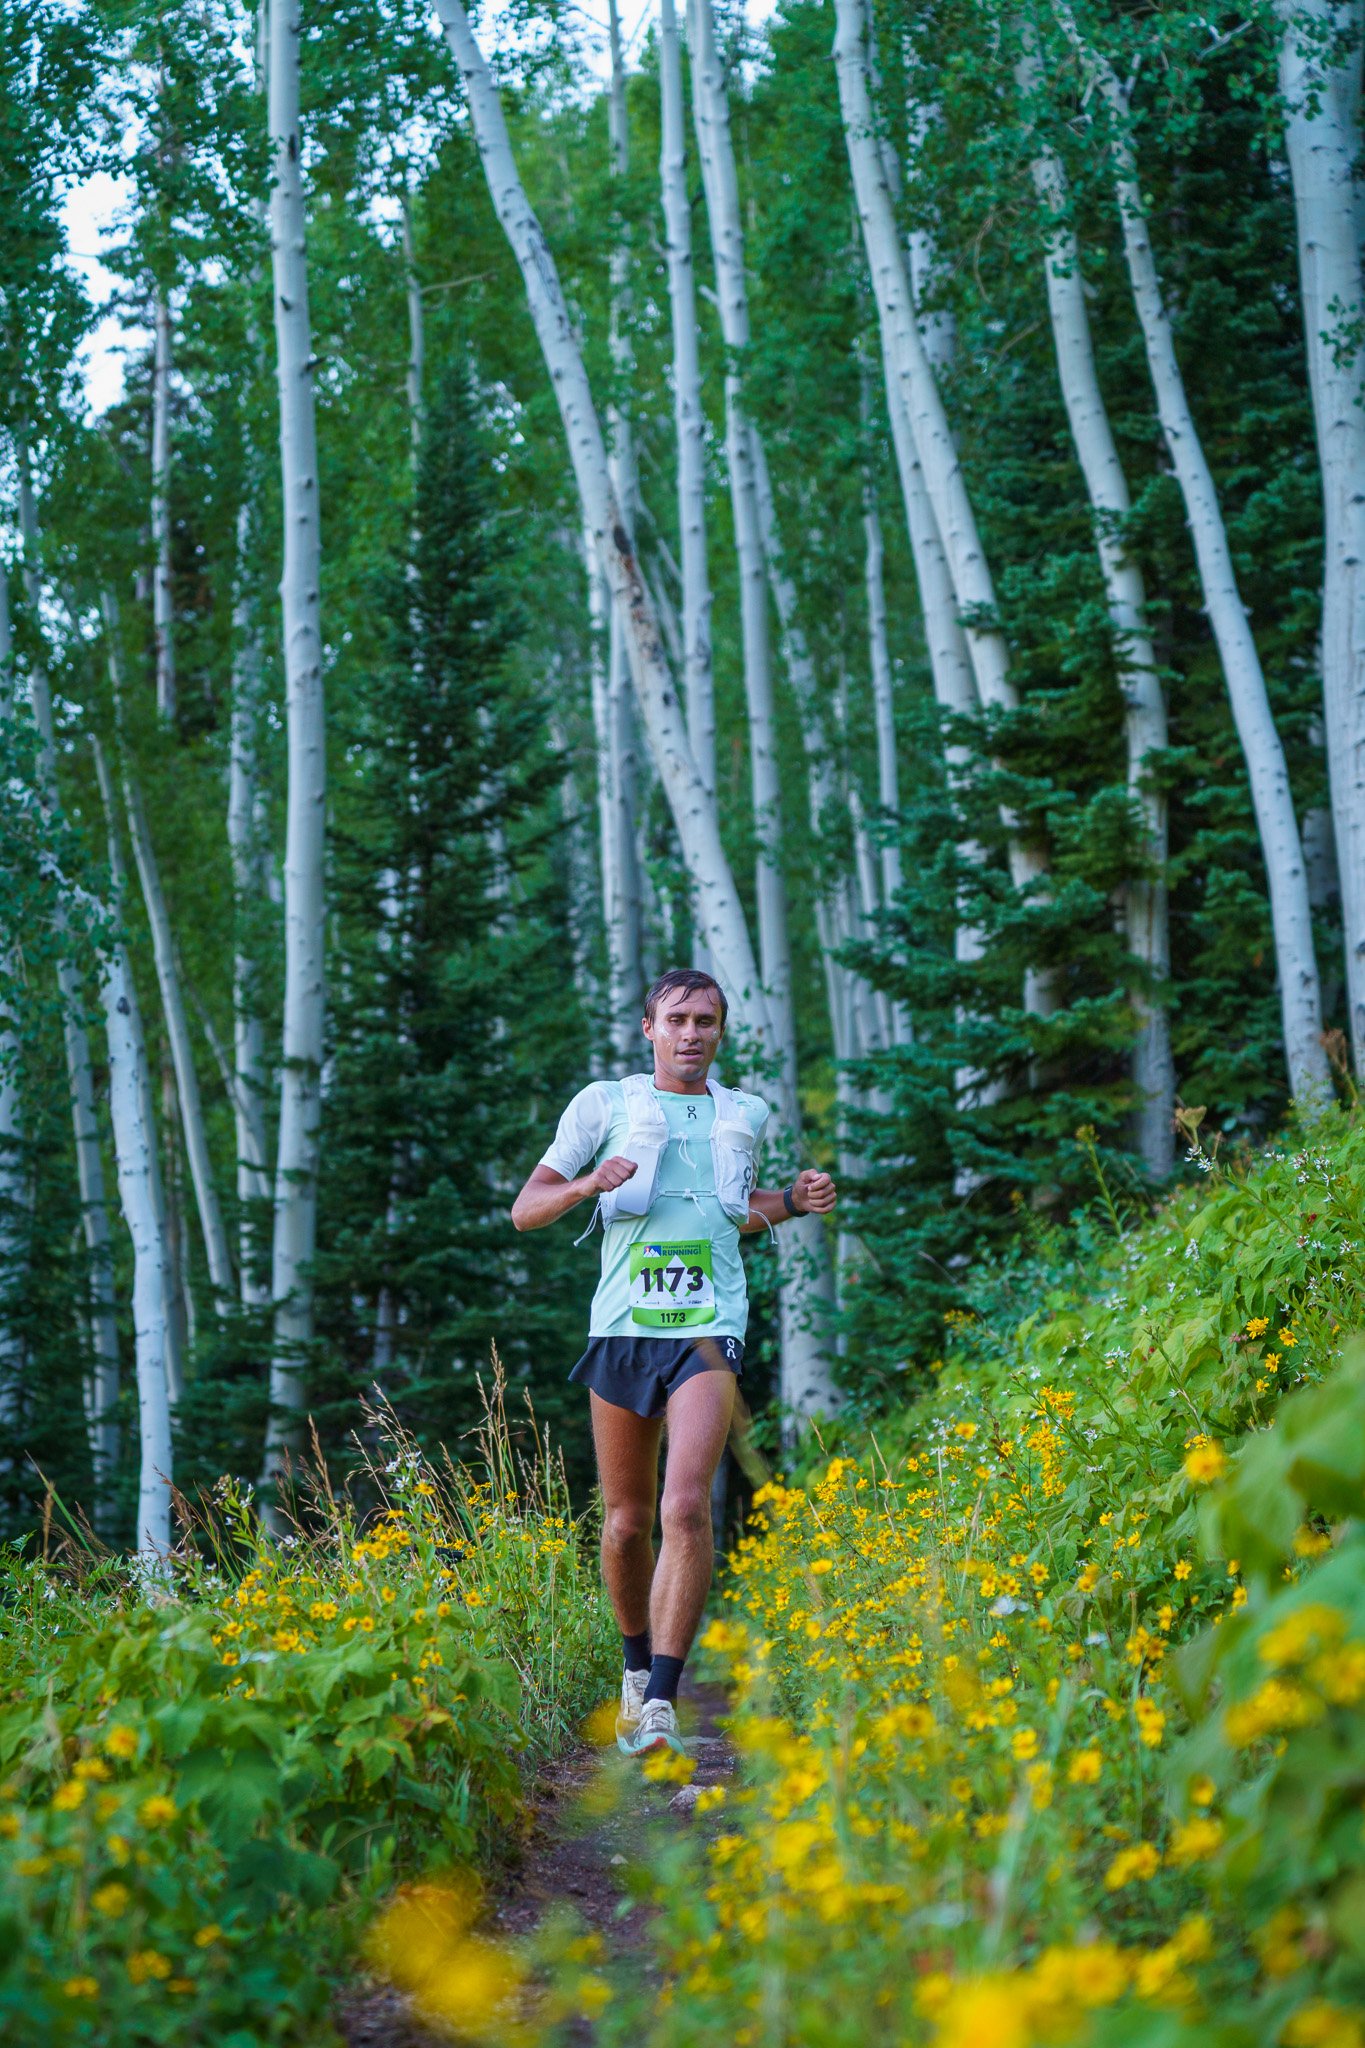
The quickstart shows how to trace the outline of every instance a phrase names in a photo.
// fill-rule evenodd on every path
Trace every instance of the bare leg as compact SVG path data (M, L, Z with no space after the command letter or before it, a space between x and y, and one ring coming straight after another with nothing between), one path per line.
M728 1369L700 1373L685 1382L670 1398L667 1410L668 1444L662 1510L662 1541L650 1603L651 1636L655 1654L686 1658L700 1621L711 1582L713 1559L710 1496L712 1479L728 1438L738 1381Z
M647 1420L590 1392L593 1435L604 1506L601 1552L602 1575L622 1634L641 1635L649 1626L651 1584L655 1571L653 1542L662 1418Z

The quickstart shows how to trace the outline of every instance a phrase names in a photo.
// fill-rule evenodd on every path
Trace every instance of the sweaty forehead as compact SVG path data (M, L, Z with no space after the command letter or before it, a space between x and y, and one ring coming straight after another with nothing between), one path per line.
M669 991L660 999L659 1008L666 1016L675 1017L703 1014L714 1016L719 1013L720 1004L718 991L713 987L689 991Z

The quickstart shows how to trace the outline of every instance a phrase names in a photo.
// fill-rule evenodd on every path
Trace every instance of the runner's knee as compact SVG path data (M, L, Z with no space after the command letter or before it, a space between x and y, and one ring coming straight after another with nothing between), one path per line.
M711 1525L711 1506L709 1490L695 1483L683 1481L666 1488L661 1511L661 1520L665 1536L693 1538L709 1533Z
M653 1528L653 1510L642 1502L626 1502L609 1506L605 1512L604 1539L614 1547L625 1547L649 1539Z

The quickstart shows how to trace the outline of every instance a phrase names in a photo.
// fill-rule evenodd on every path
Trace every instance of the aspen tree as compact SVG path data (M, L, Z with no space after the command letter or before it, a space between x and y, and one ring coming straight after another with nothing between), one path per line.
M16 999L22 979L22 955L17 939L6 945L3 967L4 993L0 1013L0 1272L9 1302L20 1293L27 1234L24 1220L31 1207L31 1192L24 1162L26 1148L20 1041ZM24 1361L22 1333L5 1319L0 1325L0 1419L11 1428L20 1409L18 1394ZM0 561L0 726L13 720L15 699L7 562Z
M642 956L642 879L637 834L639 799L631 680L626 644L627 627L615 604L604 604L607 623L607 660L592 701L598 766L602 896L608 966L608 1006L611 1040L616 1058L625 1066L638 1063L640 1000L645 984ZM629 328L631 313L631 256L623 209L617 208L609 260L609 348L616 394L607 412L610 475L626 529L634 542L638 502L638 484L633 429L626 403L635 372ZM611 72L607 106L611 176L615 191L621 194L630 169L625 67L617 5L609 0L608 17Z
M1362 49L1359 10L1330 0L1278 0L1281 34L1279 69L1287 152L1294 192L1304 328L1323 497L1325 552L1321 644L1325 732L1343 921L1350 1038L1356 1073L1365 1075L1365 346L1361 341L1365 312L1359 227L1361 134L1360 107Z
M673 350L673 383L682 592L682 669L689 738L698 770L708 790L714 791L716 738L711 642L712 596L709 577L705 491L706 422L702 396L691 213L687 189L685 128L680 40L674 0L661 0L659 43L661 110L661 181Z
M168 292L156 286L153 304L152 426L152 477L150 517L153 559L152 589L157 711L162 721L174 721L176 705L170 503L171 447L170 422L170 385L172 370L172 318Z
M1110 62L1083 37L1065 0L1055 0L1057 16L1107 114L1107 139L1127 268L1164 439L1181 492L1207 613L1218 651L1247 771L1267 878L1278 977L1284 1048L1292 1095L1308 1106L1330 1096L1330 1074L1323 1044L1319 976L1314 950L1307 873L1283 746L1276 728L1257 646L1239 587L1216 486L1190 408L1147 223L1124 90Z
M1096 369L1078 240L1069 218L1066 173L1055 149L1035 135L1031 175L1047 216L1045 269L1051 326L1060 383L1072 438L1090 503L1124 709L1129 792L1144 822L1143 869L1125 888L1125 937L1150 979L1155 997L1140 988L1133 999L1140 1026L1131 1062L1137 1100L1134 1133L1137 1151L1153 1176L1166 1176L1172 1166L1175 1081L1168 1020L1160 995L1171 971L1166 881L1167 809L1164 794L1151 777L1151 762L1168 745L1165 697L1146 620L1146 593L1142 572L1124 540L1131 501ZM1042 70L1034 32L1025 24L1017 76L1026 108L1043 92Z
M57 961L65 1060L70 1096L82 1222L90 1273L90 1327L93 1371L86 1395L87 1426L96 1490L97 1513L105 1520L117 1453L116 1407L119 1383L119 1346L112 1260L112 1239L83 994L76 965L65 948L59 949ZM15 440L25 597L35 623L41 616L40 534L27 445L18 435ZM28 675L31 707L39 742L37 765L41 801L50 812L58 801L51 698L46 667L39 658L30 664Z
M689 0L694 120L711 234L718 311L727 355L725 380L726 448L741 589L741 622L756 856L755 882L761 965L768 1002L782 1122L789 1144L798 1142L801 1128L787 895L783 870L781 787L777 753L774 682L768 605L770 588L782 629L791 681L805 720L811 718L815 694L814 670L796 616L795 592L782 564L772 486L761 435L748 416L743 389L744 361L751 339L742 223L726 83L709 0ZM822 1310L834 1298L827 1239L817 1218L788 1225L778 1240L783 1400L791 1412L836 1404L820 1326Z
M280 1470L304 1404L303 1353L313 1334L312 1263L315 1246L324 1013L324 841L326 772L320 600L320 548L317 457L306 253L299 91L299 0L274 0L270 13L268 118L273 174L269 211L277 368L284 547L281 586L285 669L288 783L284 878L285 976L280 1117L276 1168L272 1279L275 1322L265 1463L267 1480Z
M656 611L643 578L612 487L600 422L554 261L516 170L499 97L460 0L438 0L437 11L465 86L476 141L495 208L521 272L533 321L558 403L594 553L605 571L613 602L622 606L632 673L648 736L699 902L701 930L741 1020L766 1028L766 1007L740 900L720 837L714 801L700 778L688 742L683 715L662 647Z
M140 1444L136 1549L147 1558L163 1558L170 1549L169 1488L172 1477L171 1406L179 1391L170 1369L175 1347L165 1208L144 1031L126 943L119 928L109 945L100 978L100 995L105 1014L110 1098L121 1205L134 1253L133 1308ZM105 813L114 915L121 926L126 889L116 821L116 800L112 777L98 740L91 740Z
M270 1194L265 1103L267 1082L265 1031L258 966L247 940L249 908L268 897L269 883L259 759L259 732L262 655L258 614L247 571L250 510L245 499L238 513L229 730L227 833L234 892L232 1097L236 1156L236 1189L239 1208L238 1271L242 1306L261 1310L271 1299L257 1240L258 1222Z
M260 735L264 655L259 604L251 559L255 510L261 499L258 463L249 448L235 530L226 829L233 885L233 1047L230 1090L234 1117L240 1301L245 1309L264 1310L271 1299L260 1228L271 1193L265 1096L269 1081L259 963L248 937L255 907L278 897L267 851L267 825L260 767ZM264 112L268 69L269 10L266 0L258 6L252 82ZM253 267L253 280L263 269L268 227L267 206L257 201L252 212L262 251ZM263 339L253 314L249 326L253 357L263 366Z
M887 397L910 520L923 520L914 479L906 476L906 460L911 442L946 564L980 705L989 710L1014 710L1019 698L1009 674L1006 638L996 619L996 595L951 428L917 318L906 250L901 239L872 99L865 0L836 0L835 62L846 143L878 315ZM1016 821L1011 821L1009 852L1012 881L1022 893L1035 893L1046 876L1046 860ZM1040 1014L1055 1008L1056 999L1049 972L1035 965L1025 974L1025 1007Z
M144 800L124 749L120 748L120 777L138 877L152 941L154 962L171 1056L186 1152L217 1313L222 1314L235 1290L235 1278L211 1160L187 1012L168 908ZM111 595L102 600L109 674L116 710L116 722L121 724L123 695L118 615Z

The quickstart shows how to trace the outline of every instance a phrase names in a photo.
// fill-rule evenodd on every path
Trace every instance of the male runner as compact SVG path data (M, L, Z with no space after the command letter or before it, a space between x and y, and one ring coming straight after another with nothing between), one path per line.
M677 968L664 974L647 993L642 1029L653 1050L653 1075L590 1084L575 1096L561 1117L554 1142L523 1187L510 1213L518 1230L542 1228L590 1198L603 1219L601 1276L592 1305L588 1348L569 1377L589 1387L594 1443L603 1497L602 1572L623 1638L625 1665L616 1735L621 1749L638 1757L663 1747L683 1751L675 1707L679 1678L704 1608L713 1568L710 1485L727 1440L742 1366L748 1307L738 1235L834 1208L837 1194L830 1176L807 1168L785 1190L754 1187L754 1161L769 1113L762 1099L708 1081L726 1026L727 998L709 974ZM657 1565L653 1546L660 1437L666 1422L668 1443Z

